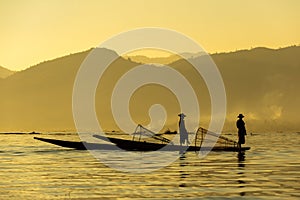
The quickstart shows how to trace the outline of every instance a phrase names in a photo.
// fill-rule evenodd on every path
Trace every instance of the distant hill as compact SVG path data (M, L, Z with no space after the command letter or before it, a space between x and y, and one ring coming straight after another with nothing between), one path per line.
M299 104L300 100L300 93L298 91L300 87L299 75L300 75L300 46L294 46L275 50L266 48L257 48L229 53L225 53L212 55L213 59L219 68L222 74L226 88L228 105L228 119L232 119L240 112L246 114L248 122L248 126L258 130L285 131L289 130L292 131L299 130L299 124L300 120L299 116L300 110Z
M167 57L149 57L141 55L137 55L133 56L126 56L123 58L128 59L134 62L146 64L154 63L163 64L169 64L176 61L180 59L181 57L176 55L172 55Z
M246 115L247 128L251 131L300 131L299 107L300 95L298 91L300 86L299 78L300 70L300 47L294 46L275 50L264 48L257 48L229 53L213 54L212 57L222 74L227 94L227 120L225 126L225 130L236 131L235 124L236 116L240 113ZM0 102L0 132L7 131L75 131L72 113L72 96L73 84L79 67L90 51L88 50L41 63L28 69L16 73L0 81L0 91L1 95ZM166 127L172 130L177 128L178 103L171 98L172 94L163 88L157 86L151 88L143 87L135 95L129 107L135 111L131 113L136 123L149 123L148 110L149 106L158 100L165 105L169 116ZM140 64L134 61L119 57L111 66L106 73L112 75L107 79L101 80L96 92L96 108L98 117L102 119L103 127L107 130L118 130L110 111L110 94L116 82L125 72ZM205 127L209 121L210 107L209 95L203 81L197 82L197 75L185 60L177 60L169 65L184 74L195 85L195 90L200 101L202 119ZM106 49L98 49L108 56L115 56L116 52ZM201 62L203 55L190 58L197 62Z
M170 64L179 60L182 58L186 58L190 59L191 58L195 58L204 55L206 55L206 53L202 52L195 53L191 53L183 52L185 53L181 53L178 55L174 54L166 57L150 57L142 55L128 56L124 56L124 58L125 58L138 63L150 64L151 63L166 64Z
M5 78L15 73L16 72L12 71L0 66L0 78Z

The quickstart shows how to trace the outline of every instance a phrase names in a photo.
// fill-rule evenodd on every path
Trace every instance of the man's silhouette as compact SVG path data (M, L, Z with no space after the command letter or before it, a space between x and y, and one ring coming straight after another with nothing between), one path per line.
M239 114L238 117L239 118L236 123L236 125L238 129L238 146L240 150L241 148L241 144L245 144L245 138L246 132L245 123L242 118L243 118L245 117L241 114Z
M180 145L184 144L186 141L187 146L189 144L188 137L188 133L185 127L184 117L186 117L186 115L182 113L178 115L180 117L179 121L179 125L180 141Z

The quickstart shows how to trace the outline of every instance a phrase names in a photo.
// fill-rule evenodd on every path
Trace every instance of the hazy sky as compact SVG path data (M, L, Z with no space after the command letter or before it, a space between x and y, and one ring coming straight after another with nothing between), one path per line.
M13 70L20 70L43 61L84 50L94 47L111 36L130 29L153 26L173 29L193 38L205 49L210 53L240 49L247 49L252 47L263 46L274 48L300 44L300 0L251 0L247 1L233 0L203 0L130 0L126 1L118 0L99 0L95 1L71 0L25 0L0 0L0 28L1 32L0 43L0 65Z

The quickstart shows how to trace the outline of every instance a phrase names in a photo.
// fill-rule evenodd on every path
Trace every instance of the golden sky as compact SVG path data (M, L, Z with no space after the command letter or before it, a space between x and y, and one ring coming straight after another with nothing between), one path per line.
M210 53L248 49L252 47L262 46L274 48L300 44L300 0L253 0L249 1L233 0L139 0L124 1L120 0L92 0L88 1L80 0L0 0L0 65L13 70L21 70L43 61L88 49L96 46L110 37L121 32L141 27L161 27L176 30L194 39L205 49Z

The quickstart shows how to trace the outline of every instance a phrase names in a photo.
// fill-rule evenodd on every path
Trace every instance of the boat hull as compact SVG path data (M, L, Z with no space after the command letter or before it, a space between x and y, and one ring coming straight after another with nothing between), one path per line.
M150 143L134 141L127 140L114 138L105 137L97 135L93 136L97 138L106 141L108 140L114 144L89 143L87 142L81 142L69 141L53 139L46 138L34 137L34 139L53 144L62 147L70 148L78 150L119 150L119 148L129 151L158 151L156 150L165 151L197 151L201 150L204 151L208 150L217 151L230 151L232 152L245 151L250 149L250 147L242 147L240 150L236 147L213 147L212 149L209 147L202 147L200 150L200 147L190 146L186 149L186 146L175 145L171 145L165 146L165 144Z

